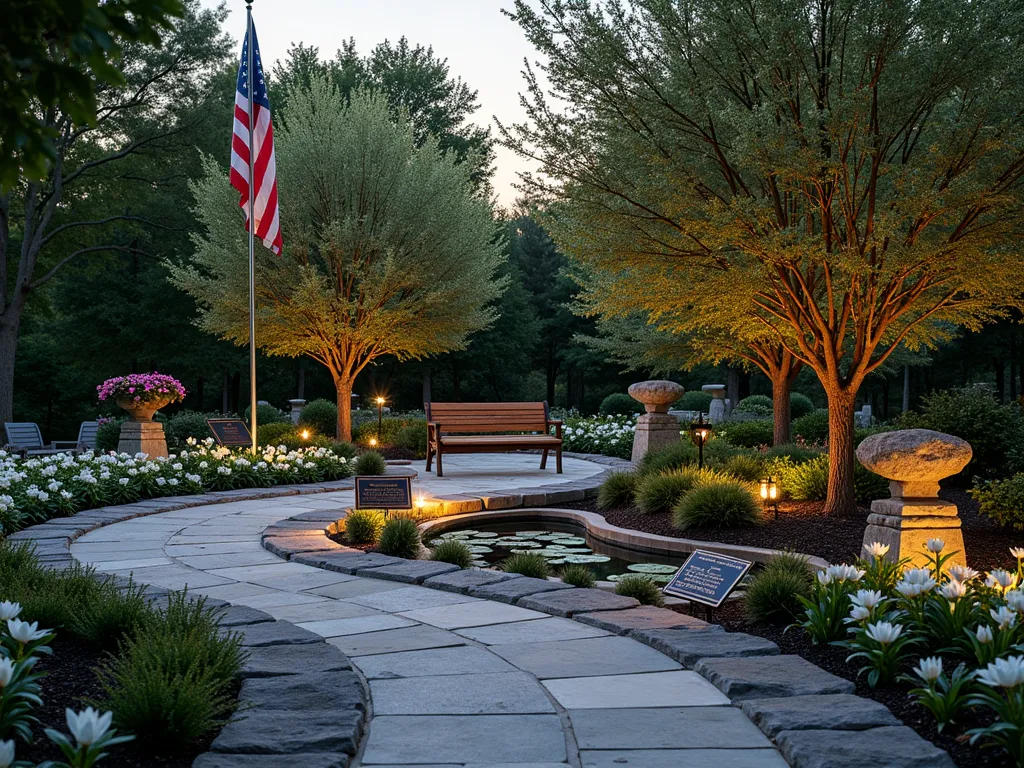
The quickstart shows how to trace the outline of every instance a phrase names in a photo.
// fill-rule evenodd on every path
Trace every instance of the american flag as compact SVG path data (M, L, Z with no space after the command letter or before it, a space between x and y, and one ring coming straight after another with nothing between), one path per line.
M243 47L237 82L231 155L230 184L241 193L240 205L246 216L246 231L249 231L249 197L250 193L249 172L249 106L250 84L253 84L253 132L255 191L254 205L255 235L276 254L280 254L282 246L279 217L273 135L269 102L254 25L251 36L254 49L253 61L256 74L251 78L248 69L248 35Z

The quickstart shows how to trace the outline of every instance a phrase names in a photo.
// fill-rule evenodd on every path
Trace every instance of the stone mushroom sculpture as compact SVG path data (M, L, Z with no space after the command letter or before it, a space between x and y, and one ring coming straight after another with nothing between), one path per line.
M909 429L868 436L857 448L856 457L867 469L889 479L891 498L873 501L863 541L865 546L877 541L890 546L886 557L894 562L908 556L915 566L922 567L927 563L925 544L931 537L945 541L944 553L956 553L949 563L966 564L964 543L956 505L938 498L939 480L956 474L965 467L972 457L972 447L961 438L927 429Z
M629 395L644 405L646 412L639 417L634 438L632 457L634 463L638 462L648 453L678 443L680 439L680 430L678 418L668 413L669 408L683 393L683 387L675 382L664 380L651 380L632 384L628 389Z

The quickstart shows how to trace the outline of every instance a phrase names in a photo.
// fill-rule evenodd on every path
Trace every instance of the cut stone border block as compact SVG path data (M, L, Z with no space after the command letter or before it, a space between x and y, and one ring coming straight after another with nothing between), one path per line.
M779 649L776 644L763 638L743 633L735 633L712 629L661 629L634 631L630 636L641 641L689 668L693 668L698 661L705 658L766 656L779 655Z
M208 752L200 755L192 764L192 768L281 768L281 757L276 755L222 754ZM308 753L304 754L288 754L287 759L288 768L347 768L349 757L343 754L323 753Z
M475 596L512 604L517 602L520 598L539 593L560 590L574 589L569 585L563 583L528 577L521 577L516 579L488 584L471 588L468 594Z
M238 715L237 719L227 724L211 745L211 751L238 754L265 754L288 755L295 753L321 752L355 754L362 729L363 713L315 710L298 713L253 710Z
M876 768L955 768L955 763L947 753L924 739L908 726L874 728L860 731L810 730L783 731L778 735L777 744L792 768L862 768L867 765Z
M747 700L741 703L740 708L767 736L774 738L782 731L793 730L862 730L884 726L898 726L902 723L881 703L849 694L834 694L830 695L808 695L777 698Z
M468 594L472 588L507 581L514 578L521 578L520 574L513 574L470 568L428 578L423 582L424 586L440 590L463 594Z
M796 655L780 655L749 658L705 658L698 662L693 669L706 678L735 702L758 698L784 697L802 695L853 693L855 687L852 682L831 674Z
M625 610L601 611L578 614L573 617L578 621L616 634L625 635L646 630L667 628L710 629L714 628L721 629L719 625L710 624L702 620L670 610L653 606L641 606ZM644 641L641 637L635 638Z
M597 611L613 611L639 607L639 602L634 598L619 595L596 589L587 589L576 588L567 590L560 590L538 593L521 598L517 604L522 607L545 612L556 616L569 617L582 613Z
M361 568L356 571L356 575L414 584L419 584L428 578L439 576L460 570L459 566L448 563L433 561L418 561L403 560L397 564L373 566L367 569Z

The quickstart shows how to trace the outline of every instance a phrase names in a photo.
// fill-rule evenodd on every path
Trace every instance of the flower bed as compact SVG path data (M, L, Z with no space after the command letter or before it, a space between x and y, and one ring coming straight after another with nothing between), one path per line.
M191 440L187 449L166 458L149 459L144 455L82 453L78 455L67 453L23 460L0 450L0 535L55 517L71 515L83 510L108 505L125 504L155 497L199 493L211 490L226 490L343 479L353 474L348 460L327 448L288 450L283 446L265 446L256 459L246 450L215 446L212 438L200 443Z
M563 433L563 448L567 451L597 454L627 459L631 457L633 440L637 419L637 415L610 415L606 416L588 417L570 416L566 418Z

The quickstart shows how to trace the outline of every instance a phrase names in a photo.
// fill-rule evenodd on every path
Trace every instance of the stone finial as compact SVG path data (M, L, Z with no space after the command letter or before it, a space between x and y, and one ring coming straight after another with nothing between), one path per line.
M892 481L890 486L893 497L908 498L935 498L939 490L938 481L958 473L967 465L972 456L971 446L961 438L927 429L910 429L871 435L861 442L856 451L857 458L867 469Z
M666 380L652 380L632 384L628 389L629 395L644 405L647 413L667 413L670 405L681 397L684 391L682 386L674 382Z
M706 384L701 387L702 391L711 394L714 399L724 399L726 396L726 385L720 384Z

